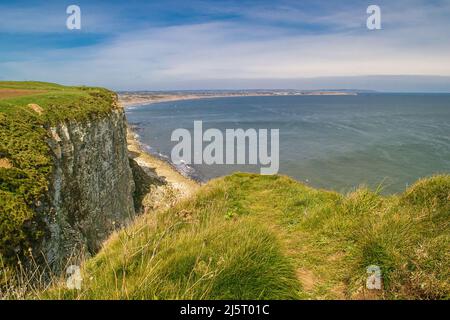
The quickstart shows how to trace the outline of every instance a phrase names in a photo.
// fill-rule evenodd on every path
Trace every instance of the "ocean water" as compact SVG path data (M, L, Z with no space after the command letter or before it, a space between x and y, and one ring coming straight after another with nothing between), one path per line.
M192 131L194 120L203 120L203 131L208 128L229 129L263 128L280 130L280 172L312 186L346 192L364 184L374 189L380 187L383 193L399 193L419 178L438 173L450 173L450 94L361 94L357 96L290 96L213 98L160 103L134 107L126 110L127 119L133 125L142 143L152 152L168 159L176 142L171 142L171 134L174 129L185 128ZM193 165L178 167L182 172L203 181L237 171L259 172L259 166L245 165Z

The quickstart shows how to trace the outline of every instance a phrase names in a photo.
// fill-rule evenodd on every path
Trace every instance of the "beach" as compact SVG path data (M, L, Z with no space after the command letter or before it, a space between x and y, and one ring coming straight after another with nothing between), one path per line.
M144 105L153 103L164 102L183 100L198 99L212 97L218 97L216 96L211 96L193 95L189 94L185 95L141 95L132 94L128 95L120 95L119 100L124 108L135 106Z
M151 192L148 192L143 202L144 211L154 210L169 207L178 201L191 195L199 188L200 184L192 179L183 175L172 166L169 162L149 153L138 139L138 135L134 132L128 123L127 132L127 143L129 155L149 176L156 179L161 182L152 186ZM177 99L165 100L167 98L157 98L145 103L146 104L167 101L174 101ZM121 105L125 108L136 104L124 104L122 101ZM188 99L185 95L179 99Z
M273 90L263 91L258 90L254 91L239 91L222 93L213 91L208 91L196 93L184 93L180 92L166 93L119 93L119 101L124 108L161 102L165 102L185 100L191 100L213 98L240 97L279 96L287 96L291 95L302 96L350 96L358 94L354 92L334 91L309 91L287 90Z
M184 176L175 169L171 164L166 161L148 153L142 145L133 131L128 128L127 131L127 140L129 153L131 153L133 158L145 171L151 175L155 175L164 180L169 184L184 197L189 195L199 187L199 183L189 178Z

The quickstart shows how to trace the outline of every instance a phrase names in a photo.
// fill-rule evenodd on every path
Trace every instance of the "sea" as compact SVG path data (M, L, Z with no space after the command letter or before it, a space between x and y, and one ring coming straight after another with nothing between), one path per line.
M338 191L343 193L350 192L360 186L365 186L384 194L400 193L418 179L440 173L450 173L450 94L363 93L358 95L322 96L293 95L289 96L253 96L210 98L155 103L126 108L126 117L144 147L151 153L169 161L172 149L178 142L171 140L172 131L183 128L193 131L194 121L203 121L203 129L216 128L225 133L225 129L279 129L279 174L287 175L310 186ZM175 166L182 174L203 182L235 172L260 172L260 166L250 165L232 165L183 164Z

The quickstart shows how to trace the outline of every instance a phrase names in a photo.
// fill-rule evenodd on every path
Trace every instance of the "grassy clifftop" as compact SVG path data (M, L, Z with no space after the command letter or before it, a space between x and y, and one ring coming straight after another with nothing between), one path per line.
M192 197L170 209L142 216L129 227L113 235L105 244L101 252L85 262L82 268L83 281L80 291L68 290L64 282L38 293L37 298L86 299L98 298L113 299L215 299L382 298L450 298L450 225L450 175L441 175L419 181L402 194L385 197L364 188L346 195L311 188L286 177L236 174L208 182ZM31 82L0 82L0 287L6 273L5 263L11 263L18 256L26 255L43 233L42 219L46 213L43 207L52 170L52 156L45 140L50 138L49 127L61 121L71 119L80 121L105 114L115 106L115 93L100 88L66 87L54 84ZM366 290L367 268L370 264L378 266L382 274L382 290Z
M83 282L81 291L67 290L63 284L43 293L40 298L87 299L97 298L112 299L237 299L356 298L450 298L450 259L449 255L450 233L450 175L442 175L419 181L404 193L396 196L384 197L363 188L347 195L310 188L284 176L263 176L248 174L236 174L212 181L200 189L195 196L171 209L142 217L130 227L112 236L98 255L86 262L82 268ZM366 290L367 268L370 264L379 266L382 272L383 290Z
M49 127L61 121L70 119L81 120L110 111L115 101L115 94L107 89L80 87L68 87L55 84L38 82L0 82L0 264L9 262L25 254L29 254L34 242L42 236L41 214L45 214L41 208L48 186L48 179L52 170L52 161L50 151L46 141L49 137Z

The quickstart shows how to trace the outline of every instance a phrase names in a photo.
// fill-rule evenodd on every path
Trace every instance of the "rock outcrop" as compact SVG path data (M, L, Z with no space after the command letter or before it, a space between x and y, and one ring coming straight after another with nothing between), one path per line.
M134 182L128 159L126 136L126 125L124 113L121 108L115 107L106 115L100 115L81 122L73 120L61 122L56 126L50 128L51 134L48 143L53 153L54 165L52 177L49 186L50 212L46 217L45 221L48 231L42 246L42 251L46 257L48 263L53 267L66 260L72 255L76 255L80 252L92 254L99 250L104 239L114 230L127 223L135 214L133 200Z

